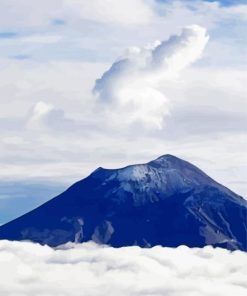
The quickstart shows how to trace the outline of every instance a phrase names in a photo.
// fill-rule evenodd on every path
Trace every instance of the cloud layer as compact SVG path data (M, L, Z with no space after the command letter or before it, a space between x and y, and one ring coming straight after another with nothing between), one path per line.
M162 83L166 84L184 69L200 57L207 43L209 38L204 28L196 25L192 25L183 29L181 34L176 36L171 36L167 41L156 41L155 43L144 48L134 47L129 49L125 56L114 62L110 69L103 74L101 78L96 81L94 90L112 113L124 120L120 114L125 114L125 122L140 122L161 128L164 115L169 114L169 107L170 103L167 97L160 90L159 85Z
M69 244L58 250L28 242L18 242L0 241L0 289L1 295L16 296L57 296L117 296L159 296L163 295L170 296L228 296L232 295L245 296L247 289L246 279L247 273L247 254L239 251L231 253L227 250L208 247L201 249L192 249L182 246L175 249L159 247L159 246L149 249L142 249L138 247L128 247L116 249L97 245L91 242L80 245Z

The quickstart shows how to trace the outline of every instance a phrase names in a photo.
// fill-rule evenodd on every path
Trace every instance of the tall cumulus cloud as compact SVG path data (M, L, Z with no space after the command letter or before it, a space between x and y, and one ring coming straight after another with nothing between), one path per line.
M43 246L29 242L18 242L0 241L0 295L37 296L122 296L216 296L245 296L247 289L246 277L247 273L247 254L240 251L230 252L224 249L208 247L201 249L182 246L173 249L158 246L148 249L136 247L115 248L97 245L91 242L77 245L68 244L55 250L47 246Z
M206 32L206 29L197 25L191 25L183 29L180 35L171 36L167 41L157 41L143 48L135 47L130 48L123 56L113 63L109 70L104 73L101 78L96 80L94 91L105 105L105 107L118 117L119 115L125 122L140 122L154 127L161 128L164 115L169 114L170 106L170 101L166 96L159 88L160 84L169 83L169 80L173 79L185 68L197 60L201 55L207 43L209 38Z

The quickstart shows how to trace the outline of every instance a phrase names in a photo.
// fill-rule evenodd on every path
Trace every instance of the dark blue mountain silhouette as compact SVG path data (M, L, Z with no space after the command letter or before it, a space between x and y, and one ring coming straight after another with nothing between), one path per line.
M32 211L0 227L0 239L19 240L29 240L52 246L56 246L70 241L81 242L92 240L98 243L108 244L115 247L134 245L145 247L160 245L174 247L181 245L186 245L190 247L202 247L206 245L218 246L232 250L238 249L247 251L247 201L216 182L192 164L171 155L165 155L146 164L134 165L119 169L107 169L99 168L86 178L74 184L63 193Z

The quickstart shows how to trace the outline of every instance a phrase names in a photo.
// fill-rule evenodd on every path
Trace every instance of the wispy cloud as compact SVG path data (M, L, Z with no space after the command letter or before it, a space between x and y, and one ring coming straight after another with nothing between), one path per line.
M49 35L45 34L39 35L33 34L35 35L31 35L23 37L19 39L19 42L27 43L31 43L36 44L34 43L49 44L56 43L61 40L61 36L59 35Z

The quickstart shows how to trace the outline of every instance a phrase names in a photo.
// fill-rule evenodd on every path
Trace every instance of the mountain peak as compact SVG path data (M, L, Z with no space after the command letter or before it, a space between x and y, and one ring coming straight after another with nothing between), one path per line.
M131 193L136 192L140 192L140 199L135 198L136 202L144 201L143 196L151 196L156 192L163 193L166 197L179 191L183 192L188 191L200 185L208 185L215 182L198 168L188 162L170 154L165 154L156 159L144 164L140 164L130 165L122 168L114 169L105 169L100 167L93 172L90 176L97 179L101 179L105 185L114 181L119 183L119 188Z
M154 160L151 161L147 164L155 164L166 167L171 167L175 165L176 167L178 164L182 165L189 164L189 163L173 155L169 154L166 154L159 157Z
M94 170L92 174L99 173L103 171L111 173L117 172L126 172L128 171L129 173L133 172L142 171L145 175L145 168L152 167L158 167L166 169L173 168L181 168L187 166L192 166L195 168L192 164L173 155L169 154L165 154L149 162L145 163L138 164L134 164L119 168L114 169L110 169L101 167L99 167L95 170Z
M169 154L165 154L147 163L152 165L156 164L165 167L170 168L175 167L179 168L186 167L191 167L196 168L196 166L195 166L189 162L182 159L176 156ZM199 170L198 167L197 169Z
M181 160L181 159L171 154L165 154L158 157L158 158L153 161L158 160L172 160L170 161L175 160Z
M100 167L98 167L92 174L96 173L97 172L108 171L109 173L118 171L120 172L129 171L129 172L133 171L142 170L144 174L145 169L144 171L144 169L148 167L166 169L175 169L182 170L186 168L188 168L192 169L198 173L202 174L206 176L200 169L188 162L180 158L170 154L165 154L157 158L146 163L136 164L129 165L124 167L113 169L115 168L111 169Z

